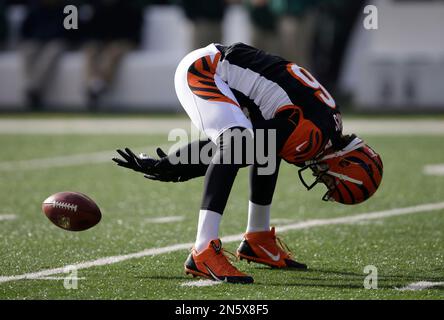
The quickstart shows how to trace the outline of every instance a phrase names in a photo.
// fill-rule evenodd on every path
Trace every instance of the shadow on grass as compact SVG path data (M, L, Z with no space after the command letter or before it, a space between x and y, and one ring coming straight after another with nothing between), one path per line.
M297 269L277 269L264 266L254 267L254 269L262 270L269 270L270 272L291 273L300 275L300 277L287 278L285 282L266 282L256 281L256 284L271 286L286 286L317 287L360 289L364 289L363 283L367 274L352 272L327 269L310 269L305 270ZM378 289L390 289L401 288L411 283L422 281L439 282L443 281L443 277L427 277L423 278L403 275L398 275L394 274L384 275L378 274ZM438 290L444 290L444 286L436 286L429 289Z
M325 283L326 279L319 279L319 281L313 281L312 283L298 282L290 282L288 281L284 283L277 283L269 282L271 283L265 282L263 283L259 281L254 282L258 285L261 285L279 287L314 287L325 288L348 289L361 289L365 290L364 285L363 287L363 282L355 283ZM378 282L378 290L383 289L388 289L392 290L397 288L401 288L405 287L406 283L399 284L388 283L384 283ZM444 286L437 286L428 288L426 289L429 290L444 291Z
M167 275L142 275L140 276L135 276L134 278L138 279L155 280L190 280L194 279L190 276L191 277L186 277L185 275L181 276L177 275L165 276ZM193 278L196 279L198 278Z

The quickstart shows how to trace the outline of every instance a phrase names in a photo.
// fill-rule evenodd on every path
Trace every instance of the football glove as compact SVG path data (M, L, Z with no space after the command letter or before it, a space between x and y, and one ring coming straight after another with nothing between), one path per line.
M185 177L181 174L180 166L174 165L169 162L167 154L160 148L157 148L156 152L160 159L156 159L143 154L135 155L129 148L125 148L123 152L121 149L116 150L123 159L115 158L111 159L118 165L125 168L134 170L134 171L143 173L145 178L167 182L181 182L190 179Z

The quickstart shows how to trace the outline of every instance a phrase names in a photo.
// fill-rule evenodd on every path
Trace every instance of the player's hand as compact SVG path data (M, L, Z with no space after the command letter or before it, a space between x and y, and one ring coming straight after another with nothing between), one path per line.
M138 172L149 174L159 161L159 160L146 156L142 155L136 156L129 148L125 148L124 151L119 149L116 150L123 159L117 158L112 158L112 160L120 166L126 168L131 169Z
M168 159L168 155L160 148L156 148L156 152L159 157L158 163L154 166L153 170L149 173L144 174L144 177L148 179L166 182L181 182L189 179L183 176L180 171L180 167L176 165L176 166L171 164Z
M166 182L179 182L188 180L179 171L179 166L172 165L169 161L166 153L161 148L157 148L156 152L160 159L156 159L145 155L136 156L128 147L123 150L117 150L124 160L117 158L112 159L118 165L125 168L131 169L138 172L144 173L144 177L148 179Z

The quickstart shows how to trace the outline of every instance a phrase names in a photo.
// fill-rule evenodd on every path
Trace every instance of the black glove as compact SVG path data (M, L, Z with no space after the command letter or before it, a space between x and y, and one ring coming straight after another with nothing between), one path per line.
M144 177L153 180L168 182L178 182L185 181L189 179L182 176L179 165L172 165L169 161L166 153L161 148L157 148L156 152L160 159L155 159L148 156L136 156L129 148L125 148L125 152L120 149L116 150L123 158L124 160L117 158L112 159L118 165L125 168L131 169L138 172L144 173Z
M143 173L149 173L150 169L154 167L158 161L158 160L148 157L136 156L129 148L125 148L123 152L121 149L116 150L124 160L117 158L112 158L112 160L122 167L134 170L135 171Z

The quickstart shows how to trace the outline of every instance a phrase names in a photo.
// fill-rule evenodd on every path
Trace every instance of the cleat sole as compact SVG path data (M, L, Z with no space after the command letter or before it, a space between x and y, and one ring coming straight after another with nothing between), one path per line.
M188 275L192 275L193 278L200 277L201 277L212 280L218 282L210 275L208 275L204 273L197 271L185 268L185 273ZM227 283L240 284L246 284L253 283L254 281L251 277L251 280L247 279L235 281L227 281Z
M188 275L192 275L193 278L200 277L201 277L209 279L214 280L211 276L201 272L185 268L185 274Z
M266 265L274 269L287 269L302 270L306 270L307 266L303 264L299 263L298 264L299 266L292 267L285 265L283 266L271 263L262 259L247 256L242 254L238 252L238 256L240 260L246 260L249 265L252 262L260 264Z
M238 257L247 261L248 265L249 264L252 262L260 264L266 265L273 268L285 268L272 263L270 263L262 259L260 259L253 257L246 256L238 252Z

